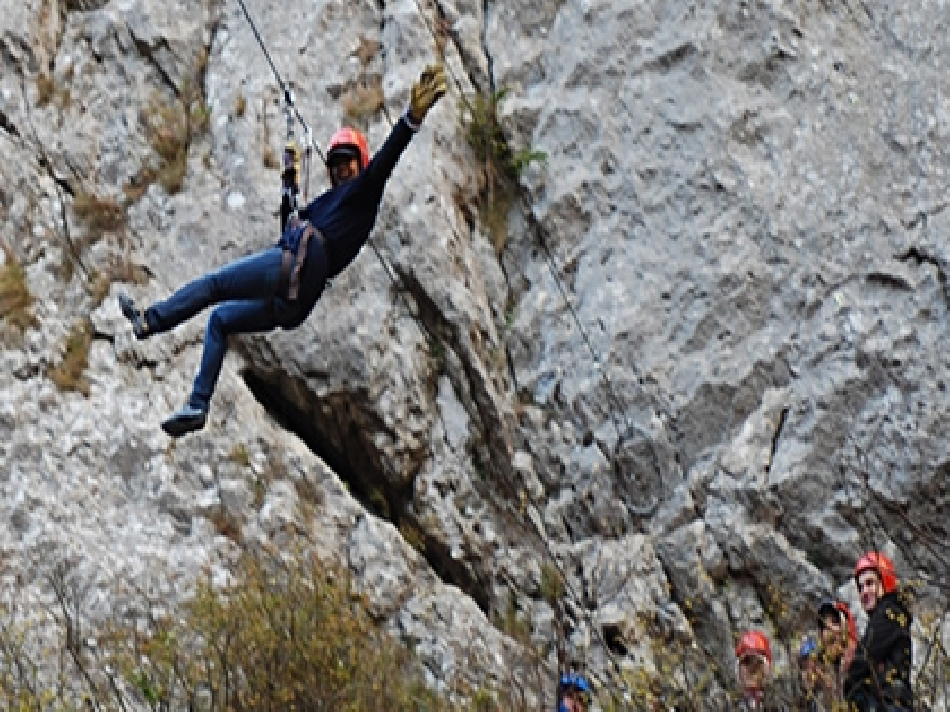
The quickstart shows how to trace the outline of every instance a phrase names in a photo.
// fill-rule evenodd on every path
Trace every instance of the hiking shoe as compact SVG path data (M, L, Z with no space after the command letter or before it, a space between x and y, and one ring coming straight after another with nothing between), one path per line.
M130 297L125 294L118 294L118 300L121 312L131 323L135 337L140 340L144 339L151 335L148 324L143 313L135 307L134 302Z
M177 438L190 432L202 429L205 425L207 417L207 411L202 410L186 404L184 407L165 420L161 425L162 428L169 436Z

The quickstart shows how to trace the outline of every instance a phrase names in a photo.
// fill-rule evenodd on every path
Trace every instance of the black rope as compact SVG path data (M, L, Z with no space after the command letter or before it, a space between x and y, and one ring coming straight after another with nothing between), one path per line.
M535 221L533 225L538 242L544 254L549 271L579 333L601 375L611 407L609 415L621 442L628 437L631 432L645 430L632 420L622 398L618 394L599 354L594 347L591 339L570 299L561 279L558 274L557 264L543 237L544 229ZM415 5L428 31L432 36L441 55L442 49L438 28L432 25L419 0L414 0ZM448 65L443 62L446 71L459 90L460 97L464 105L471 111L472 107L464 93L462 83ZM640 374L635 364L631 364L632 372L639 378ZM622 414L622 423L617 416L617 410ZM446 35L452 34L446 29Z
M274 63L260 34L243 1L237 0L268 63L284 96L285 102L303 128L309 145L315 148L322 161L326 166L326 158L318 143L313 138L311 130L294 103L293 96L289 88L285 83Z
M614 455L616 462L624 442L638 433L643 437L649 448L657 479L662 480L658 457L652 438L646 429L632 421L622 400L617 393L603 363L579 317L557 272L556 263L543 237L543 228L534 221L533 226L553 279L575 325L601 374L611 405L609 416L617 432L618 440ZM546 536L537 528L532 517L528 516L551 561L561 575L565 590L586 619L589 627L602 646L624 688L621 666L600 628L594 622L592 613L582 604L583 598L574 588L570 578L557 558ZM415 0L416 7L428 31L432 36L441 55L441 46L438 31L430 22L419 1ZM633 515L644 516L653 512L658 504L658 496L644 507L628 507ZM446 71L457 86L462 102L471 110L471 106L462 89L463 85L450 67L443 62ZM370 244L401 297L405 299L386 263L376 246L371 242ZM530 493L524 490L527 500L539 514L541 509ZM431 334L430 329L409 309L410 313L426 332ZM451 444L447 442L447 446L454 456L461 461ZM617 416L618 409L622 415L622 424ZM639 376L637 369L633 366L634 374ZM453 226L452 231L459 237Z
M647 430L631 420L623 402L617 394L599 356L594 348L590 338L568 296L567 291L558 275L555 261L543 238L543 228L534 221L533 225L538 240L545 255L550 272L581 336L602 376L611 403L610 418L617 432L618 442L615 451L615 462L624 441L633 434L641 434L648 444L658 480L662 480L656 449ZM547 536L537 527L532 516L526 516L560 575L566 592L587 621L587 625L602 646L616 676L615 682L622 688L629 691L628 686L624 684L622 667L600 627L594 621L592 612L582 603L583 598L575 588L557 557ZM441 47L437 29L433 28L419 1L415 0L415 5L441 53ZM658 504L658 496L646 506L629 508L634 515L644 516L652 513ZM386 263L376 246L370 241L371 246L401 297L405 299ZM467 107L472 108L464 94L461 83L449 66L443 61L446 71L458 87L461 99ZM527 490L522 490L528 502L540 516L541 508ZM427 333L431 333L430 329L409 309L413 317ZM461 464L461 458L447 439L446 446ZM624 428L618 421L615 408L623 414ZM454 227L450 227L457 238L461 239ZM634 373L639 376L635 366Z
M535 230L550 273L573 321L596 366L600 372L612 406L610 416L616 430L618 438L622 438L624 433L634 430L634 426L624 405L614 389L613 384L599 354L594 347L589 335L567 293L562 281L557 273L557 265L551 252L541 235L542 227L535 222ZM619 409L623 418L623 428L617 421L616 412L613 408ZM639 375L636 366L632 364L634 375Z

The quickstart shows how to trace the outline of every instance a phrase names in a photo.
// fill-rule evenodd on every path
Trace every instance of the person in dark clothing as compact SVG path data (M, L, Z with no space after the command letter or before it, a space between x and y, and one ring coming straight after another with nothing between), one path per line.
M584 676L572 673L568 673L561 676L558 684L557 697L558 701L557 712L585 712L589 709L591 698L591 686Z
M831 707L826 705L827 693L827 686L818 646L814 637L806 636L800 644L798 658L798 696L796 710L800 712L824 712Z
M305 321L321 295L327 280L337 276L353 261L367 241L376 219L386 184L401 155L428 112L447 90L442 64L428 66L412 87L410 104L381 148L370 161L366 139L352 128L338 131L328 145L327 164L331 187L291 218L277 246L238 260L185 285L167 299L140 311L126 294L119 295L120 310L131 323L136 338L141 339L170 330L212 305L218 304L208 319L201 362L187 405L162 423L163 429L174 438L204 427L213 393L224 359L230 334L268 331L275 328L294 329Z
M850 706L859 712L892 712L914 709L911 682L912 651L910 634L912 616L902 593L898 588L894 565L888 557L878 552L870 552L859 560L854 572L862 607L869 617L864 634L858 644L844 683L844 695Z
M828 694L836 705L843 700L843 685L858 643L857 628L849 607L844 601L826 599L821 601L818 607L818 618L820 629L820 656Z

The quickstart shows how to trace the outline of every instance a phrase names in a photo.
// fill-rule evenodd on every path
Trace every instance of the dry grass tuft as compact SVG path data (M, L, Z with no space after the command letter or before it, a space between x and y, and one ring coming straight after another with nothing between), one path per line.
M210 130L210 110L205 102L197 79L190 78L183 81L176 98L169 102L155 94L151 103L140 115L145 126L150 145L159 158L158 168L144 168L125 192L131 197L140 197L151 182L158 181L171 195L182 191L187 170L188 151L192 142ZM196 77L202 76L207 58L203 53L199 58Z
M6 258L5 264L0 270L0 318L20 332L36 324L36 320L32 313L33 298L28 287L25 273L12 251L4 247Z
M385 97L382 85L382 79L380 75L374 74L363 78L345 89L341 96L340 101L349 118L354 121L373 115L384 107Z
M60 363L50 371L50 377L60 390L78 392L88 397L90 385L85 375L88 364L89 351L92 341L92 325L87 319L73 327L67 340L64 357Z
M91 193L83 191L76 194L73 203L73 209L78 219L94 231L117 231L123 229L127 223L126 208L110 198L103 198Z

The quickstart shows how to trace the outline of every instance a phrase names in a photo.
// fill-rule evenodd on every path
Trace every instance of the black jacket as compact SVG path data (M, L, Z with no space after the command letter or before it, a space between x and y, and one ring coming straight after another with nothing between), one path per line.
M845 699L861 712L868 712L876 710L913 710L913 697L910 678L912 658L910 633L912 616L900 593L894 592L881 597L871 614L863 637L859 642L844 684Z
M308 221L325 236L327 243L328 278L336 277L357 255L367 241L375 222L383 196L385 186L402 154L414 135L414 129L408 124L405 114L394 125L386 141L367 166L355 179L322 193L299 212L300 218Z

